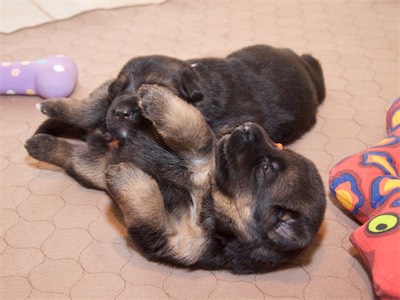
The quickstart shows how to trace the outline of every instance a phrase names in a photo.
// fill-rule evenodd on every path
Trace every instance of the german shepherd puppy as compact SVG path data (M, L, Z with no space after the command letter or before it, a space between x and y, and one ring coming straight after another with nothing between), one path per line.
M133 58L124 66L116 79L105 83L89 99L82 101L73 101L69 99L43 102L39 107L50 119L36 131L54 135L74 133L84 137L87 129L99 128L104 132L109 131L115 137L122 139L133 130L138 129L154 133L151 123L142 114L138 106L138 89L143 84L156 84L167 87L177 96L198 108L218 138L246 122L254 122L260 125L274 141L286 144L293 142L305 133L315 124L317 107L321 104L325 96L324 80L322 70L317 60L309 55L299 56L289 49L283 49L262 45L256 45L239 50L222 59L213 58L197 59L185 61L165 56L148 56Z
M323 218L326 202L322 181L313 163L304 157L289 150L277 148L261 126L251 122L246 122L218 140L203 114L185 99L180 98L168 88L155 85L143 85L137 92L137 105L142 116L151 122L163 141L163 145L141 130L126 136L124 142L110 150L102 134L91 134L85 143L75 144L48 134L37 134L27 141L26 148L34 158L60 166L77 179L95 187L106 189L119 206L130 236L143 255L150 260L195 269L225 269L235 273L257 273L267 271L295 256L309 244L318 231ZM124 123L117 123L121 132L127 132Z

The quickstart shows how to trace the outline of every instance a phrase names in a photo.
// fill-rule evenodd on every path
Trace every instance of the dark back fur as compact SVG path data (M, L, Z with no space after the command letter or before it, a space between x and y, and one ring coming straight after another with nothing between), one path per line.
M242 49L223 59L214 58L184 61L163 56L152 56L135 58L128 62L114 81L105 83L87 99L80 101L61 99L48 100L40 105L40 110L50 118L27 143L27 150L33 157L59 166L84 185L107 190L120 207L130 234L140 250L148 259L190 268L227 269L236 273L251 273L267 271L295 256L310 243L322 222L325 205L325 196L322 181L313 163L290 150L278 150L271 140L287 143L293 142L315 124L317 107L323 100L325 93L321 67L315 59L308 55L298 56L288 49L279 49L260 45ZM86 144L74 145L53 135L72 135L75 131L80 138L84 136L86 131ZM119 139L119 144L110 148L109 141ZM59 124L70 124L69 129L63 132Z
M134 58L126 64L115 81L111 84L109 89L110 97L114 102L111 107L118 107L121 98L128 97L134 111L140 112L137 106L137 91L142 84L150 83L168 87L174 94L191 103L199 109L217 136L221 136L232 131L237 126L247 121L256 122L264 128L273 140L285 144L290 143L297 139L310 129L316 123L316 112L318 105L322 103L325 96L324 80L321 68L317 60L310 55L299 56L289 49L280 49L262 45L258 45L242 49L229 55L223 59L211 58L195 59L183 61L163 56L150 56Z

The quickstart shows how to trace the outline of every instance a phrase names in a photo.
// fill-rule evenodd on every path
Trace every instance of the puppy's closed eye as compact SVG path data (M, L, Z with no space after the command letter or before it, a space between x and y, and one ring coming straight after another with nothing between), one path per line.
M262 172L265 174L269 172L270 172L282 169L281 168L281 165L279 161L271 159L265 158L264 158L261 164Z

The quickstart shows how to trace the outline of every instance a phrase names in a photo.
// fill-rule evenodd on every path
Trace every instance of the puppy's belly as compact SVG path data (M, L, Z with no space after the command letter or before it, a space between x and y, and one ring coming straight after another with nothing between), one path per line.
M192 172L191 177L192 181L195 185L196 186L201 186L206 183L209 179L209 174L211 170L211 161L209 157L201 157L203 158L192 159L191 162L191 168Z
M168 239L168 243L170 254L176 259L183 262L188 265L195 263L203 253L207 246L207 239L202 228L199 224L198 213L194 205L190 211L184 214L181 219L170 222L171 227L169 228Z

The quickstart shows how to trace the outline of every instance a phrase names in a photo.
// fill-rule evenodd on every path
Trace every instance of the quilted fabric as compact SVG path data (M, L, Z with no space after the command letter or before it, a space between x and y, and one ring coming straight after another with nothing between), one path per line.
M135 6L86 12L65 20L58 20L32 28L25 28L9 34L0 34L1 61L32 60L56 54L67 54L78 64L79 76L73 98L84 99L101 83L116 76L123 65L132 57L150 54L162 54L184 59L225 55L242 47L259 43L291 48L298 53L310 53L319 59L323 67L328 96L318 111L318 120L314 129L290 147L314 161L328 188L328 172L342 158L361 151L386 137L384 116L393 99L400 95L399 1L349 0L195 0L169 0L161 5ZM317 300L322 299L347 299L370 300L375 298L370 277L348 237L359 225L332 201L328 201L323 225L313 245L296 260L272 273L240 276L221 271L188 271L148 262L125 242L126 230L114 213L111 199L104 193L83 188L56 167L38 162L28 156L23 144L46 118L35 107L36 102L47 101L34 96L1 95L0 103L0 299L164 299L169 300L192 299L250 299L254 300L277 299ZM29 1L1 1L19 6L18 14L0 9L0 24L9 15L13 21L39 16L22 14ZM43 1L60 9L60 3L89 1Z

